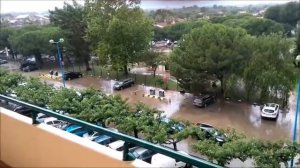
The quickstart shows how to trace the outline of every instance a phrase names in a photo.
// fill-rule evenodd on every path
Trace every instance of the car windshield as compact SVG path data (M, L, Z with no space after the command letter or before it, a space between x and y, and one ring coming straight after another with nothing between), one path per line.
M136 152L135 151L131 153L133 154L135 158L138 158L140 155Z
M275 110L268 109L264 109L264 112L273 113L274 111Z
M116 82L115 85L122 85L124 83L120 81L118 82Z

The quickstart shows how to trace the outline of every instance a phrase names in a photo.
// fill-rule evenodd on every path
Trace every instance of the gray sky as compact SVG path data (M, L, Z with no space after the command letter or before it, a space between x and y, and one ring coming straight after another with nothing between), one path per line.
M294 1L292 0L254 0L250 1L244 0L233 0L235 1L229 0L190 0L192 1L186 0L142 0L142 2L141 7L145 9L160 8L172 8L184 6L190 6L194 5L203 6L211 6L215 4L220 5L236 5L238 6L252 4L268 4L281 3L285 3L289 1ZM64 0L0 0L1 5L0 7L1 13L22 12L42 12L50 10L53 10L56 6L60 8L63 6ZM84 0L77 0L80 4L84 4ZM72 1L68 0L66 1L70 2Z

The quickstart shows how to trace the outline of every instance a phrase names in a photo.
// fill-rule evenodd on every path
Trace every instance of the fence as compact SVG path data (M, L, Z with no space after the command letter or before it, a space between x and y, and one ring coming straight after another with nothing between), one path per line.
M163 77L159 75L154 76L151 74L148 75L144 74L140 74L129 72L129 74L128 75L124 75L123 71L119 71L113 70L111 68L94 64L95 63L91 63L90 66L91 66L91 70L90 71L86 71L86 67L84 65L78 64L77 65L73 64L66 64L65 66L65 70L70 71L75 71L83 73L86 76L95 76L100 77L103 79L108 79L119 80L127 78L131 78L134 79L137 84L143 84L147 86L161 87L161 88L173 90L181 90L176 80L171 78L167 81L164 81Z

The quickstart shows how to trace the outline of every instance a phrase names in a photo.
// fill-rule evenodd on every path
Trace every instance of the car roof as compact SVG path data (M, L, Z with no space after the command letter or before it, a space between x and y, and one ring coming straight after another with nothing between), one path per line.
M58 119L54 117L48 117L50 118L46 118L44 121L45 123L50 121L54 121Z
M109 147L113 148L111 149L116 149L123 146L125 142L126 141L119 140L114 142L113 142L109 144Z
M101 135L95 139L95 141L100 142L104 141L108 139L113 138L107 135Z
M133 151L137 153L140 155L148 150L148 149L140 147L137 148Z

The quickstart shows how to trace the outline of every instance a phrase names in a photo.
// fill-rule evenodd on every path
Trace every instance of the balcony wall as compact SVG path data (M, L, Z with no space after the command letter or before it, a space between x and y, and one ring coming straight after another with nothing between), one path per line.
M134 162L126 162L122 161L122 152L118 152L106 147L84 139L77 136L44 124L34 125L31 124L31 119L20 115L16 113L0 107L0 139L1 151L0 160L11 167L147 167L147 164L139 163L139 166Z

